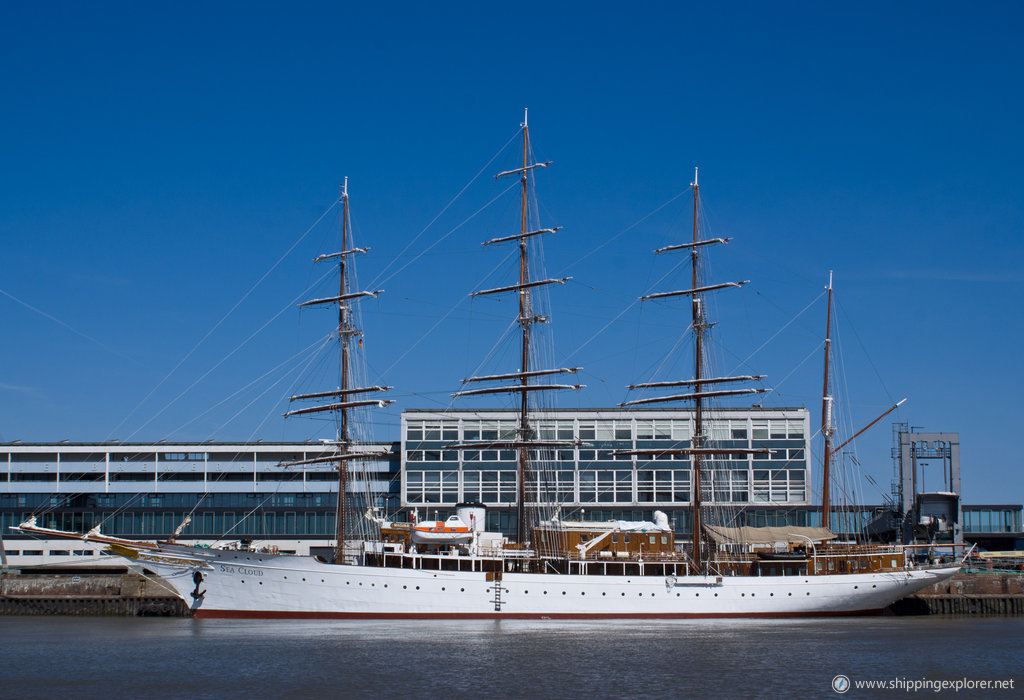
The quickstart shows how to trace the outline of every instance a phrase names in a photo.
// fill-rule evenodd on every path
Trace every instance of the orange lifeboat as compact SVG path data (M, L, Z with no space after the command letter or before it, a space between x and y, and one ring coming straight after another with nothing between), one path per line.
M441 545L470 543L474 534L473 530L456 515L452 515L445 521L422 521L414 525L411 530L411 536L414 543L421 544Z

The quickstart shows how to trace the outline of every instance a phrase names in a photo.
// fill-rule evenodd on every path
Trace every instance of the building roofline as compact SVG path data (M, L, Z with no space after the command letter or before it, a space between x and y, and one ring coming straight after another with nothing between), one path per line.
M326 447L330 446L320 441L284 442L269 442L257 440L258 441L196 442L123 442L115 441L93 442L72 442L68 441L52 442L28 442L16 441L0 443L0 449L16 447L51 447L55 448L78 447L113 448L154 448L158 449L184 447L201 447L211 449L229 447L278 447L295 448ZM354 445L388 445L398 443L400 440L381 440L377 441L352 441Z
M536 409L534 413L599 413L604 412L627 413L638 413L693 412L691 407L605 407L575 408L550 408ZM509 408L470 408L448 409L413 408L403 410L401 414L414 413L453 414L472 413L518 413L519 409L511 407ZM808 411L807 407L762 407L726 407L704 408L705 412L758 412L781 411Z

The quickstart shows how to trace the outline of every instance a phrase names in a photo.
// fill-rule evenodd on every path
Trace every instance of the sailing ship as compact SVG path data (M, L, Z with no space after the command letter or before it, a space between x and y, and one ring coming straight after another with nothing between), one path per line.
M693 239L655 252L688 251L692 263L690 289L650 294L643 299L690 298L695 361L693 378L631 385L631 389L686 387L686 393L627 401L624 406L657 402L681 402L693 405L695 419L692 440L670 449L623 451L620 456L684 458L691 464L692 539L679 543L665 513L655 510L652 521L570 521L542 505L544 451L582 444L541 438L531 423L532 399L558 390L580 390L583 385L554 382L558 377L578 373L579 367L532 367L534 326L550 320L537 311L535 291L570 279L532 277L529 249L557 227L528 228L528 205L534 173L551 163L530 161L530 132L525 116L522 125L523 165L497 174L520 179L519 233L491 239L485 245L509 243L519 247L519 276L515 284L479 291L476 295L516 294L522 359L517 371L469 377L463 383L486 386L456 392L453 397L510 394L518 398L516 432L493 441L469 441L445 446L452 450L498 449L516 452L516 541L485 529L485 506L461 503L449 519L401 523L384 520L371 510L356 512L349 502L349 466L374 455L353 440L350 411L389 404L388 400L365 397L391 388L383 386L350 386L351 343L360 333L353 321L354 303L378 291L354 291L349 285L350 259L367 249L349 246L347 180L342 192L342 251L317 257L339 262L340 293L302 305L337 304L341 370L339 389L293 396L294 401L327 401L287 412L288 416L330 412L337 417L336 453L295 463L328 462L337 466L338 482L336 548L331 558L191 546L168 541L140 543L108 537L110 550L160 575L199 617L296 618L616 618L775 617L877 613L900 598L952 576L960 567L917 565L908 547L829 543L827 480L821 528L739 528L705 521L709 473L732 454L765 450L718 446L706 435L712 399L762 393L765 388L721 388L765 378L761 375L718 377L706 375L707 295L745 282L707 283L700 278L700 258L705 248L728 240L700 237L698 184L695 171ZM831 404L826 367L823 425L826 466L831 453ZM96 531L85 535L62 533L80 540L103 537ZM27 534L40 530L31 521L20 526Z

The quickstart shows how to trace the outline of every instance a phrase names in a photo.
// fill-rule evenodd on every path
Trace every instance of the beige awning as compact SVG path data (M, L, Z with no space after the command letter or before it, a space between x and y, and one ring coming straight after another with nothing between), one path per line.
M791 527L725 527L705 525L704 529L711 538L718 544L736 543L743 544L773 544L783 542L795 544L806 544L809 538L813 543L838 537L827 528L790 526Z

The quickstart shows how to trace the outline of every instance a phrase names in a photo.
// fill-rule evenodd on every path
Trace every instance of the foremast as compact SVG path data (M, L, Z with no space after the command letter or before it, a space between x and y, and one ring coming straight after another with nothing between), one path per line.
M332 443L335 453L316 458L285 463L281 466L290 466L315 463L335 463L338 477L335 563L341 563L344 556L344 544L350 531L347 502L349 486L349 461L384 455L385 451L354 451L349 411L358 407L371 406L384 407L394 400L354 398L362 395L391 390L389 386L350 387L351 365L351 343L362 336L362 331L355 326L353 303L364 297L376 297L384 290L362 291L350 291L349 279L354 263L349 261L349 257L367 252L369 248L349 247L350 231L349 198L346 177L341 188L342 220L341 251L318 256L313 263L337 260L339 272L339 291L337 296L314 299L299 304L300 308L328 304L338 304L338 321L336 331L339 348L339 388L335 390L295 395L289 401L312 400L316 401L338 399L328 403L287 411L284 416L329 412L336 414L336 440Z
M719 449L709 444L704 415L707 400L720 397L756 394L766 392L767 388L714 389L719 384L763 379L766 375L749 375L726 377L705 377L705 345L711 324L707 319L704 301L705 295L716 290L741 287L750 281L706 284L702 277L701 253L707 245L728 243L731 238L701 238L698 172L696 167L691 187L693 194L692 242L672 245L655 250L655 254L683 250L689 251L691 266L691 289L654 293L640 297L641 301L682 296L691 297L691 326L694 336L694 371L692 379L631 384L628 389L674 387L678 386L693 387L688 393L631 400L618 404L623 407L650 403L684 401L692 402L694 410L694 427L690 447L649 450L632 450L616 451L620 455L649 456L662 455L688 455L692 464L691 492L691 510L693 537L691 560L698 571L706 571L706 559L702 551L704 537L702 512L703 498L702 472L706 459L722 454L749 453L762 450L737 448Z
M474 395L501 393L519 394L516 439L510 442L453 444L446 448L465 450L486 447L515 450L517 457L517 488L516 501L517 523L517 542L522 547L527 546L529 537L527 505L528 499L527 483L532 475L530 449L577 445L577 441L567 442L538 441L530 419L530 397L533 393L562 389L580 390L583 384L547 384L537 383L538 378L561 374L575 374L581 367L532 369L530 363L532 325L550 320L536 312L533 300L533 290L553 284L564 284L570 277L532 280L530 276L529 251L528 242L533 237L557 232L561 227L539 228L528 231L528 208L531 174L535 169L548 167L551 161L530 163L530 142L528 120L528 112L524 109L522 152L522 167L497 173L495 179L517 175L520 180L520 210L519 233L495 238L483 242L484 246L515 241L519 248L519 275L517 284L473 292L472 297L513 292L518 295L518 314L517 321L521 331L521 366L518 372L465 378L462 383L513 380L512 384L460 391L452 394L453 398Z

